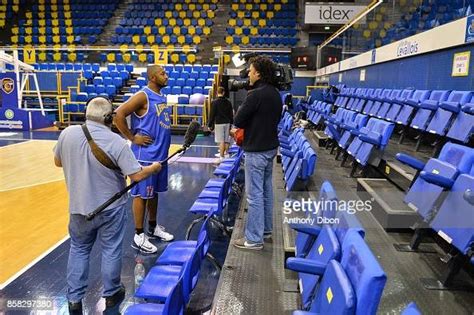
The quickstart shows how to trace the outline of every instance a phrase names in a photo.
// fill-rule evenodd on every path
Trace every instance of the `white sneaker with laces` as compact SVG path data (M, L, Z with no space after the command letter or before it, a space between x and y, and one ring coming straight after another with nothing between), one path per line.
M132 245L132 247L141 251L145 253L152 254L157 252L157 247L154 245L149 241L147 236L143 233L139 234L134 234L134 239Z
M173 240L174 238L175 237L171 234L165 231L163 227L159 225L157 225L153 234L155 236L159 238L164 241L166 241L168 242Z

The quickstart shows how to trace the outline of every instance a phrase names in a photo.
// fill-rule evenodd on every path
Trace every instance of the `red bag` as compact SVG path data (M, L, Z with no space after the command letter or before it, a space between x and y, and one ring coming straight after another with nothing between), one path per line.
M234 139L236 143L238 146L242 146L244 139L244 129L238 127L234 133Z

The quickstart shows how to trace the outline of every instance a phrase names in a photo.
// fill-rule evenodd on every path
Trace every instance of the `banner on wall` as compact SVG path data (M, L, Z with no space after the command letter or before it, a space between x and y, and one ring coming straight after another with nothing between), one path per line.
M12 71L8 73L0 73L0 108L18 108L18 90L16 84L16 80L15 75Z
M167 64L168 62L168 51L166 50L162 50L156 49L155 48L154 53L155 64Z
M462 52L454 54L453 58L452 75L453 77L464 76L468 76L469 72L470 52L471 51L464 51L466 52Z
M306 3L305 8L305 24L345 24L350 21L367 7L363 5L349 5L339 4L317 3ZM362 24L365 23L365 16L358 22Z
M465 42L473 42L474 40L474 15L470 15L472 16L467 17L466 24L466 29Z

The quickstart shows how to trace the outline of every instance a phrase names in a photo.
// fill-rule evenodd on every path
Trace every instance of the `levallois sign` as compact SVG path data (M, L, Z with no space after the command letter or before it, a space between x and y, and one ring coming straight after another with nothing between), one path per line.
M339 4L317 3L306 3L305 8L305 24L345 24L351 20L361 12L366 7L362 5L347 5ZM360 23L365 23L365 17L360 20Z

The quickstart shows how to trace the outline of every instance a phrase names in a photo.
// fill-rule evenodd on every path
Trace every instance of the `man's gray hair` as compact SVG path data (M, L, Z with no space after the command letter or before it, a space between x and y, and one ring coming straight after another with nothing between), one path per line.
M112 113L113 112L113 108L111 102L106 99L102 97L97 97L93 99L92 99L87 106L86 113L86 119L89 120L101 123L104 123L104 117L108 114Z

